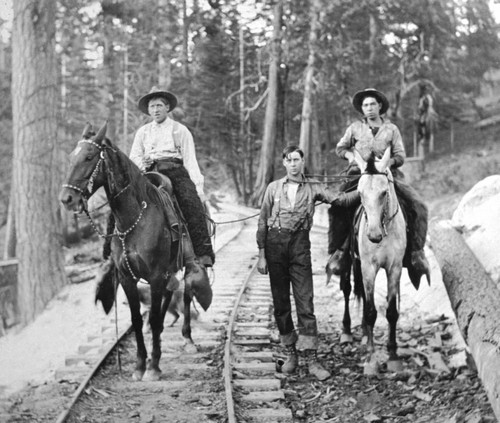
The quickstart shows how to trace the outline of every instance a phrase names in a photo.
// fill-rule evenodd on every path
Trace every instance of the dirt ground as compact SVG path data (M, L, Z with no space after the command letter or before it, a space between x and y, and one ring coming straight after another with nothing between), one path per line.
M298 422L386 422L481 423L496 421L472 362L468 357L449 308L444 313L433 301L443 301L434 291L418 292L407 289L408 295L402 298L400 319L398 329L399 352L403 359L404 371L397 374L391 373L383 368L377 377L364 377L362 367L364 348L360 343L359 310L354 309L355 343L350 347L341 347L338 342L343 308L341 294L335 280L326 287L324 272L326 252L321 244L313 250L315 281L315 304L321 335L320 358L332 372L332 378L322 383L314 381L307 373L305 366L301 366L297 374L284 380L286 400ZM91 297L92 283L68 286L49 306L47 311L34 324L17 334L14 343L0 337L0 360L4 369L0 371L0 422L52 422L60 409L59 394L70 395L76 388L76 384L54 380L54 371L77 341L77 335L98 322L89 317L95 314ZM498 173L500 161L500 147L492 144L456 157L438 158L426 164L426 176L414 184L429 205L431 217L450 218L462 195L476 182L489 174ZM387 328L381 293L376 331L377 346L382 352L385 348ZM130 421L143 422L145 417L131 413ZM183 415L171 421L189 422L189 415ZM41 339L40 328L47 328L45 339ZM67 321L77 322L72 330L67 328ZM438 279L433 281L433 285L441 283ZM24 367L28 368L28 382Z

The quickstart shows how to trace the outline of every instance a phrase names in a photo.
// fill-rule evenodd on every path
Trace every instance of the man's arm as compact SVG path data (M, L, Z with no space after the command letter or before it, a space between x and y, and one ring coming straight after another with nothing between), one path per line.
M180 143L184 166L188 172L191 179L195 185L198 194L204 202L204 178L201 172L197 161L194 141L191 132L184 125L177 123L174 129L174 136L176 136Z
M391 148L391 152L390 167L399 167L403 165L406 157L404 146L401 134L398 128L394 124L393 138Z
M260 214L258 222L257 237L257 243L259 250L259 256L257 266L257 270L262 274L267 274L268 270L267 265L267 261L265 257L265 247L267 235L268 228L267 223L272 211L273 201L274 197L273 188L273 183L268 186L266 190L261 208Z
M353 139L352 125L349 125L344 135L337 144L336 149L336 153L340 158L348 160L350 162L355 158L351 150L353 146L352 137Z

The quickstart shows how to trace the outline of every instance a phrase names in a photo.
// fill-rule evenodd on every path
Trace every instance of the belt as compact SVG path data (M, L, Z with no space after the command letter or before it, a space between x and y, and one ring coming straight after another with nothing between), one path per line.
M183 165L183 160L178 158L163 158L165 159L161 159L155 160L155 163L159 164L164 163L171 163L181 165Z
M309 230L310 229L301 228L294 230L286 228L273 227L269 227L271 228L268 228L268 232L279 232L287 234L293 234L301 231L308 232Z

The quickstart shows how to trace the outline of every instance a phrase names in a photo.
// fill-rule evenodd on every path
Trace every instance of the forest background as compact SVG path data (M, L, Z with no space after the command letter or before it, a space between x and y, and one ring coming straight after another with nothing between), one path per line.
M180 102L172 117L186 124L193 134L207 192L230 192L244 204L258 206L268 182L282 174L280 151L287 144L299 144L307 154L307 173L325 177L339 172L345 164L335 156L334 149L349 122L357 118L350 102L356 90L372 86L386 93L392 105L387 116L401 128L409 157L417 154L419 102L424 92L430 94L433 105L430 116L435 134L435 153L450 154L458 143L475 142L467 136L471 123L488 117L488 107L479 107L476 100L500 67L499 31L488 0L356 0L100 0L16 0L13 4L13 22L1 21L0 68L0 224L5 234L4 258L17 257L19 306L22 322L30 322L66 281L63 263L63 250L70 221L57 202L57 194L67 170L69 153L73 150L87 120L97 127L108 119L108 138L128 153L136 129L148 120L136 108L138 98L155 86L175 92Z

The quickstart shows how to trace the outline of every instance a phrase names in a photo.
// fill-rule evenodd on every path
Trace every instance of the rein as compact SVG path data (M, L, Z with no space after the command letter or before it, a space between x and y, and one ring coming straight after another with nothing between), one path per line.
M84 211L87 216L94 231L102 238L111 238L116 236L119 238L122 245L123 254L126 266L130 274L137 282L141 279L136 276L132 269L128 258L126 246L126 236L134 230L141 220L145 210L148 206L146 202L142 201L142 207L138 216L132 225L124 231L120 231L115 227L114 233L110 234L105 234L101 232L95 223L86 207L84 207ZM104 148L92 140L88 139L83 139L77 143L87 143L92 145L100 151L99 155L99 159L95 167L90 176L85 190L71 184L63 184L63 187L72 189L82 194L87 200L93 193L93 186L96 178L101 169L101 164L105 163ZM130 183L112 197L115 199L130 187L132 183ZM98 207L100 208L109 203L109 201Z
M381 223L383 231L383 237L387 236L387 226L396 216L399 213L400 209L399 201L396 200L396 209L394 213L386 220L387 209L389 205L389 194L390 192L388 188L386 191L388 195L386 195L386 201L385 201L381 219ZM394 180L390 178L388 174L384 173L390 183L394 184ZM368 222L366 211L364 211L366 223ZM362 175L370 175L370 173L362 173Z

